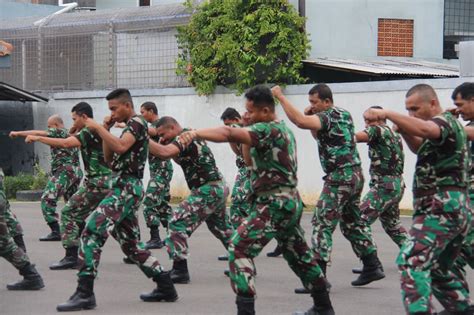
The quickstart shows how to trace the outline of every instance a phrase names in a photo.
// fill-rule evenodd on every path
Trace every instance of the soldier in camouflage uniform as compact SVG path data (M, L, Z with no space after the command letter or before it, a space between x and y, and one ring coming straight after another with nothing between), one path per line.
M407 92L405 103L410 116L406 116L389 110L379 109L370 109L365 113L368 120L389 119L396 125L412 151L418 155L413 185L414 203L413 223L409 233L409 238L403 246L397 259L397 263L401 272L401 280L402 296L407 314L432 314L433 310L431 296L432 292L447 311L453 314L473 314L469 309L470 300L468 286L464 277L452 271L452 266L459 253L464 238L468 230L468 220L471 214L468 208L467 179L469 160L466 135L462 126L450 112L443 113L436 94L431 86L424 84L417 84Z
M157 124L157 133L162 139L163 145L150 140L150 153L164 159L173 158L175 162L181 166L188 186L192 193L173 211L172 219L169 224L169 233L165 241L170 258L173 260L172 279L174 283L189 283L190 279L187 262L189 252L188 239L195 230L204 222L213 235L217 237L227 249L232 230L226 212L225 202L228 194L228 189L219 170L216 165L213 154L205 141L197 140L184 147L179 140L179 135L185 131L174 118L166 116L161 118Z
M61 213L61 228L62 244L65 250L65 257L58 262L50 265L50 270L56 270L71 269L76 267L78 263L78 255L79 237L85 224L86 219L90 214L94 210L110 191L112 182L112 172L104 160L104 156L102 148L102 139L94 132L85 127L85 122L87 118L93 118L93 112L92 107L87 103L81 102L72 107L72 111L73 129L78 133L65 139L36 136L27 136L26 142L40 142L54 147L71 148L80 148L82 159L86 173L86 177L82 184L76 192L68 201Z
M360 207L362 218L366 225L371 226L379 216L384 230L397 245L400 249L408 236L400 221L400 214L399 203L402 199L405 186L402 175L403 174L404 160L403 145L400 135L387 126L385 121L372 121L365 119L366 130L356 133L356 138L357 142L364 142L368 144L369 150L369 157L371 162L369 172L371 177L369 185L370 189L363 199ZM353 273L361 273L363 270L355 268ZM382 109L379 105L371 107ZM371 228L368 234L372 237Z
M150 173L150 179L146 190L144 202L144 208L143 212L147 226L150 230L151 239L146 244L146 249L158 249L164 246L159 233L159 227L160 223L166 229L168 229L168 223L172 215L172 209L169 204L170 200L170 184L173 174L173 167L170 160L164 160L149 153L148 157ZM156 142L160 142L160 137L156 135L156 128L159 118L157 108L155 104L151 102L146 102L141 105L141 113L143 117L152 126L147 130L152 140Z
M322 168L326 174L324 178L324 186L316 207L313 219L313 249L325 274L327 264L330 260L330 256L332 248L332 235L338 223L343 234L350 242L355 253L363 262L363 271L359 278L351 283L355 286L365 285L373 281L379 280L385 277L378 258L376 247L370 235L370 227L365 224L361 217L360 206L360 198L364 182L359 155L356 146L353 120L349 112L333 105L332 91L326 84L318 84L309 91L310 111L311 115L305 115L296 109L283 94L279 87L273 88L275 96L280 102L290 120L302 129L309 129L317 141ZM296 289L295 293L307 293L305 289Z
M155 257L151 256L150 251L144 248L144 244L139 241L139 227L136 213L144 193L142 183L143 173L148 152L148 145L147 122L135 114L131 95L127 89L117 89L107 95L108 105L111 112L111 117L106 117L103 126L89 118L85 119L85 127L102 139L105 161L110 164L113 172L112 189L100 203L97 209L93 211L87 219L85 227L81 235L79 252L80 268L78 274L78 286L75 292L67 302L57 306L57 311L74 311L94 308L96 304L93 288L94 280L97 275L101 252L110 232L119 243L122 250L126 256L133 260L146 276L153 279L157 284L157 288L149 294L144 294L139 297L145 301L173 301L177 300L177 294L169 275L163 268ZM125 127L120 138L114 136L108 131L115 122L126 122Z
M23 229L18 219L15 214L11 211L11 208L9 203L7 199L6 201L4 217L5 215L5 221L9 231L10 235L13 239L17 246L21 248L25 253L26 251L26 246L24 242L23 235Z
M76 148L70 149L51 147L51 173L47 184L41 198L41 207L44 218L51 229L51 233L44 237L40 238L40 241L61 241L60 229L56 207L59 199L62 195L66 202L77 190L82 178L82 171L80 167L79 156L79 152ZM68 130L64 128L63 120L57 114L48 118L48 131L34 130L13 132L9 133L11 137L21 136L26 137L30 135L66 139L69 135Z
M31 264L29 259L25 252L19 247L15 243L10 234L11 234L7 226L5 218L5 212L8 205L3 185L4 174L2 169L0 167L0 256L2 256L14 266L24 278L24 279L15 283L6 285L8 290L38 290L44 287L43 280L35 268L35 266Z
M283 121L277 119L274 100L270 89L263 86L257 86L246 93L246 107L253 125L246 128L236 128L222 127L192 131L183 135L183 141L188 143L194 139L204 139L216 142L237 142L249 146L251 161L251 178L255 199L250 214L241 224L233 234L229 248L229 258L231 285L237 296L236 302L239 315L255 314L254 300L256 296L253 258L257 256L266 244L275 237L290 267L312 293L314 305L306 314L333 315L334 311L331 304L324 275L315 256L304 239L304 232L300 224L303 207L297 188L297 168L296 143L293 134Z

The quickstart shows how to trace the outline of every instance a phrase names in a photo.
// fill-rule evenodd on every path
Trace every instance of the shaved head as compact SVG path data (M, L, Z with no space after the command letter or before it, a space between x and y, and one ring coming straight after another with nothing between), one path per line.
M56 114L51 116L48 119L48 128L62 128L64 127L64 123L62 119L59 115Z
M415 94L418 94L424 101L429 102L433 100L439 101L436 93L434 89L430 85L426 84L418 84L410 88L406 94L406 98L407 98Z

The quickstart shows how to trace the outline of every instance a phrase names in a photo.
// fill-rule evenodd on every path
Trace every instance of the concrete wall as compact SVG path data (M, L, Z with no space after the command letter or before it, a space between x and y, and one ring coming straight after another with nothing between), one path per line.
M192 88L182 88L180 89L132 90L136 109L145 101L152 101L157 104L160 115L169 115L174 117L185 127L199 128L221 125L219 118L223 110L230 105L244 111L244 96L236 96L227 90L221 89L209 97L198 97ZM365 109L372 105L379 105L405 113L404 104L404 96L407 90L415 84L423 82L434 86L444 107L450 107L452 103L450 97L452 90L458 85L465 81L472 81L474 77L462 79L411 80L382 82L330 84L334 94L335 105L348 109L352 114L358 131L365 126L361 115ZM289 122L289 124L295 132L298 148L299 172L299 188L305 201L309 204L314 204L322 188L322 172L317 151L317 145L308 131L299 130ZM46 119L50 114L58 113L65 119L67 127L71 125L70 110L73 105L80 101L87 101L94 107L96 120L101 121L108 113L107 103L104 98L108 91L97 91L93 92L57 93L51 96L49 104L34 106L34 114L35 128L42 129L46 127ZM223 173L228 183L232 185L236 170L233 155L227 144L212 144L211 147L215 155L219 167ZM406 147L405 178L408 188L401 207L411 208L411 184L416 158ZM285 91L292 101L302 110L308 103L307 96L310 85L288 86ZM183 195L188 191L180 168L175 166L175 173L172 183L172 195ZM35 151L44 167L49 163L49 150L45 145L36 144ZM365 176L368 180L368 155L366 145L360 144L358 148L362 159ZM279 117L287 120L282 110L278 108ZM146 174L145 183L148 179L148 174Z
M409 19L414 19L414 58L433 59L442 59L443 43L444 0L438 0L312 0L306 2L306 14L307 18L306 29L310 36L312 48L311 57L369 58L377 56L377 42L378 18Z

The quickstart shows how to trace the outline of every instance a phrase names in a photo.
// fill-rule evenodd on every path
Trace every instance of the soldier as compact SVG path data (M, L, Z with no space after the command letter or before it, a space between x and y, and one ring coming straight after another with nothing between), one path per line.
M79 151L76 149L55 148L51 146L51 173L47 184L41 198L41 207L44 218L51 229L51 233L46 236L39 239L41 241L61 241L60 228L58 221L58 215L56 212L57 202L62 195L66 202L77 190L82 178L82 171L80 167L79 156ZM63 120L57 115L49 116L48 123L48 130L12 131L9 136L13 138L21 136L26 137L32 135L54 138L59 138L66 139L69 135L68 130L64 128Z
M274 236L283 252L284 256L291 268L311 292L314 300L314 305L305 315L330 315L335 314L330 300L324 275L313 253L306 243L300 223L303 207L297 188L297 171L296 144L293 134L283 121L277 119L274 100L270 89L263 86L257 86L246 92L246 108L253 125L246 128L221 127L191 131L182 135L183 142L187 143L201 139L217 142L241 143L248 146L251 159L251 179L255 197L252 211L233 234L229 248L230 275L232 287L237 295L236 302L239 315L250 315L255 314L254 300L255 296L254 271L253 259Z
M151 238L146 244L146 249L158 249L164 246L159 233L159 227L160 223L166 229L168 229L168 223L171 218L172 213L172 209L169 204L170 200L170 184L173 174L173 167L170 160L164 160L149 153L148 157L150 173L150 179L146 191L144 202L144 215L146 224L150 231ZM152 102L146 102L141 105L141 114L146 121L151 124L151 128L148 128L148 132L152 140L156 142L160 141L159 137L156 133L156 128L159 118L156 105Z
M319 84L310 89L309 96L310 108L305 112L312 115L306 115L297 110L282 93L281 89L277 86L272 89L275 96L280 102L289 119L301 129L309 129L317 141L322 168L326 174L324 178L324 185L313 216L313 249L320 265L326 275L326 267L329 262L332 248L332 235L339 221L342 233L350 242L355 253L363 262L363 270L358 279L352 282L352 286L362 286L385 277L381 268L381 264L377 256L376 247L369 233L369 227L365 225L360 216L360 197L363 187L364 180L362 172L360 158L356 146L353 120L349 112L341 108L334 106L332 92L326 84ZM304 289L295 289L295 293L305 293L309 291Z
M366 129L355 134L357 142L363 142L368 144L369 150L369 157L371 162L369 172L371 177L369 185L370 189L368 193L363 198L360 210L362 219L369 228L380 215L380 220L385 231L397 245L400 248L409 236L401 224L399 204L403 195L405 185L402 177L404 164L404 157L402 140L399 134L395 132L387 125L385 120L377 121L368 120L364 117ZM353 273L361 273L363 270L355 268ZM370 227L368 231L370 237L373 237ZM380 106L374 106L370 107L382 109Z
M43 280L33 264L31 264L29 259L25 252L19 247L15 243L11 236L5 220L5 213L8 203L4 190L3 183L4 174L2 169L0 167L0 255L10 262L13 266L19 270L20 275L22 275L24 279L12 284L7 285L7 290L38 290L44 287Z
M469 214L467 188L467 176L469 161L466 135L462 126L450 112L443 112L435 92L431 86L424 84L417 84L407 91L405 103L410 116L403 115L387 109L370 109L365 113L368 120L380 120L387 119L396 124L409 147L418 156L413 184L414 206L413 223L409 232L409 238L402 247L397 262L401 275L402 296L407 314L432 314L433 310L431 296L432 292L447 311L453 314L473 314L469 309L469 292L467 283L463 276L451 271L453 263L458 254L467 231Z
M26 246L23 237L23 229L18 219L15 214L11 211L11 208L9 203L7 199L6 201L5 208L5 213L4 213L6 225L7 225L10 235L18 247L20 247L26 254Z
M127 89L116 89L106 96L111 113L111 117L106 117L102 126L90 118L85 119L85 127L102 139L105 160L111 167L114 174L111 190L87 219L85 227L81 235L79 251L80 268L78 274L78 285L76 291L67 302L57 306L57 311L75 311L94 308L96 304L93 286L97 273L102 248L108 237L109 231L119 243L124 254L135 262L148 278L153 278L158 287L149 294L143 294L139 297L145 301L176 301L178 297L168 271L166 273L156 258L152 256L149 250L144 249L144 245L138 239L139 231L138 220L136 214L144 193L142 183L143 173L148 152L148 145L147 122L135 114L131 95ZM120 138L113 136L109 131L115 122L125 122L126 126Z
M174 283L190 283L190 278L187 263L189 249L187 240L202 222L206 222L211 233L219 239L226 249L232 231L226 212L225 200L228 194L228 190L221 174L215 163L213 153L204 141L197 140L185 147L179 141L179 135L188 129L183 129L173 117L163 116L157 124L157 133L161 138L162 145L150 140L150 153L164 159L173 158L175 162L182 167L186 181L191 193L173 212L172 218L169 224L169 233L165 241L169 255L173 262L173 268L171 272L171 277Z
M61 226L62 244L65 250L65 257L58 262L49 266L50 270L56 270L71 269L77 267L78 263L78 255L79 237L84 227L86 219L90 214L94 210L110 191L112 183L112 172L104 160L104 156L102 148L102 140L97 133L92 131L85 127L85 121L89 118L93 119L93 111L91 106L85 102L81 102L72 107L72 111L73 129L78 133L65 139L59 138L53 138L31 135L26 138L26 142L32 143L37 141L56 148L80 148L82 159L86 174L85 180L73 196L68 201L62 212L61 221Z

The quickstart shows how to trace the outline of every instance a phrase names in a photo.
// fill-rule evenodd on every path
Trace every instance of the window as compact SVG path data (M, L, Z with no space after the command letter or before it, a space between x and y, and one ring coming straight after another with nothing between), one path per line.
M378 19L378 49L377 56L413 57L413 37L414 21L406 19Z
M458 58L456 51L456 45L461 41L465 41L474 40L474 0L445 0L444 9L444 43L443 58L450 59Z
M139 6L150 6L150 0L139 0Z

